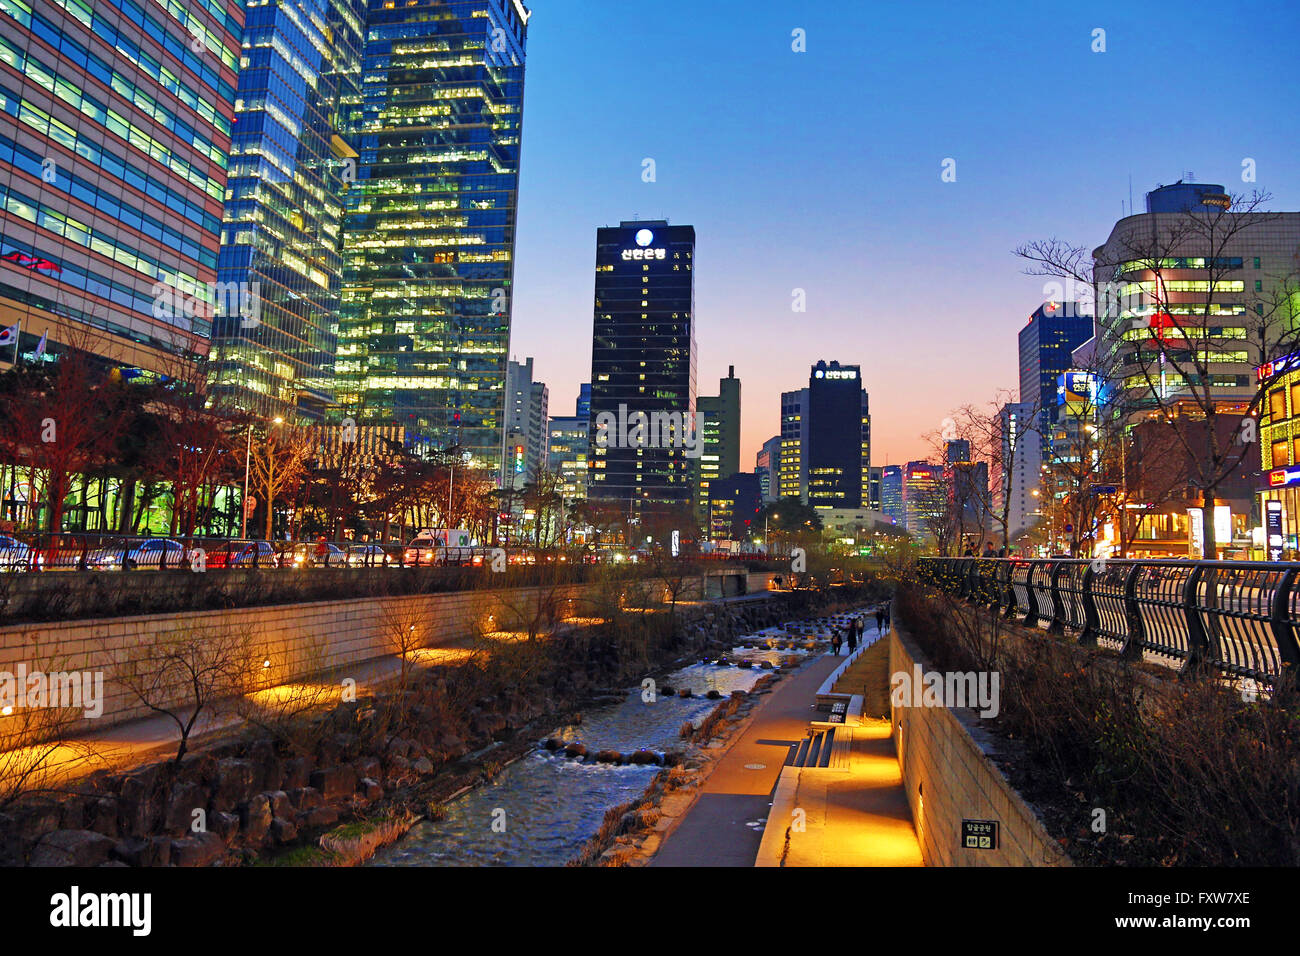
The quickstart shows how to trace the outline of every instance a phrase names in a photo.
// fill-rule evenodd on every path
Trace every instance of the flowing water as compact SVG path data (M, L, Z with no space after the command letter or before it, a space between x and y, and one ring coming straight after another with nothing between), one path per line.
M599 828L607 809L639 796L661 768L653 765L617 765L572 758L544 749L540 740L537 748L502 771L493 782L481 785L450 802L444 820L419 822L403 839L379 852L367 866L563 866ZM607 749L628 753L641 749L663 752L681 746L680 729L687 720L698 724L719 702L702 696L715 689L725 698L734 690L749 690L766 671L758 666L764 660L776 665L783 656L808 654L802 634L814 632L802 629L786 650L736 646L726 657L731 661L751 660L753 668L702 662L678 670L660 682L652 703L645 700L641 686L629 690L624 700L585 710L581 724L559 727L551 736L585 745L590 753ZM777 627L742 639L741 644L791 640ZM688 687L695 696L684 698L662 692L667 688L675 692Z

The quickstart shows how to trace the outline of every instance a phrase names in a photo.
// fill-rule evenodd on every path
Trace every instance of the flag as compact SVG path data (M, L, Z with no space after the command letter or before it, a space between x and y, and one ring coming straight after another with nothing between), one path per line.
M40 361L46 349L48 333L48 330L42 334L42 335L34 354L34 361Z
M19 333L19 323L13 325L0 330L0 347L2 347L16 344Z

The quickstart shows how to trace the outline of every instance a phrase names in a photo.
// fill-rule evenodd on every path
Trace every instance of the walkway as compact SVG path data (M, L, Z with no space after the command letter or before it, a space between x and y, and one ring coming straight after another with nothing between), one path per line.
M920 866L921 859L887 722L851 720L852 726L836 727L837 741L851 735L847 768L784 768L791 746L806 737L810 722L825 716L815 710L816 691L841 661L828 653L781 682L755 713L751 723L717 762L695 803L665 839L650 866ZM797 809L802 810L803 831L789 833Z

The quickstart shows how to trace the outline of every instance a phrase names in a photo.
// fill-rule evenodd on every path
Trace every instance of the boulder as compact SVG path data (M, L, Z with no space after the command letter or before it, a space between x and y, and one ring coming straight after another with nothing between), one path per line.
M289 797L294 808L298 810L305 810L324 805L325 801L321 792L314 787L304 787L290 791Z
M384 793L382 786L374 778L363 778L359 784L359 790L366 800L372 802L381 799Z
M296 841L298 833L297 828L294 823L286 819L278 817L271 822L270 834L276 845L286 845Z
M239 833L241 824L240 817L234 813L226 812L217 812L210 815L209 824L211 831L217 834L228 845L236 839Z
M224 857L226 848L223 840L217 833L208 831L194 834L171 841L171 861L174 865L182 867L192 867L209 866Z
M333 825L339 820L339 811L333 807L323 806L299 812L296 819L298 829L327 827Z
M566 745L564 751L567 757L584 757L587 753L587 748L582 743L573 742Z
M321 792L326 802L332 802L346 798L355 792L358 777L353 767L347 764L342 764L313 772L310 778L310 785Z
M260 842L265 836L269 830L271 822L274 817L271 798L268 793L260 793L241 806L241 824L247 841L255 843Z
M116 841L106 835L90 830L56 830L41 839L30 856L29 865L37 867L94 866L107 861Z
M280 789L287 791L307 786L309 782L314 763L310 758L300 757L285 761L283 779L280 785Z
M207 788L198 782L179 781L172 785L164 823L166 831L178 837L189 830L195 818L194 810L202 810L206 812L211 796Z
M211 803L213 810L220 812L229 812L248 799L256 792L257 774L251 761L242 759L229 758L218 761L217 783L213 793Z
M416 773L422 776L432 773L434 769L432 762L426 756L422 756L411 764L411 770Z

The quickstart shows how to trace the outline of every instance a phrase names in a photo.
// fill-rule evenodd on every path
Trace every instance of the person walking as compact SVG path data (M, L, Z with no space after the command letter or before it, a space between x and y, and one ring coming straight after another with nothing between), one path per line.
M832 653L837 656L840 654L840 650L843 638L841 631L838 627L833 629L831 641Z
M847 641L848 651L850 656L856 651L858 640L857 622L854 620L850 622Z
M884 606L884 623L886 631L891 627L891 605L887 603Z
M882 605L877 607L875 614L878 632L883 634L884 632L885 613L884 606Z

